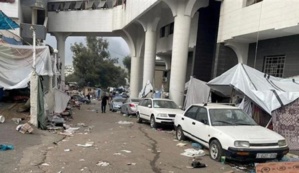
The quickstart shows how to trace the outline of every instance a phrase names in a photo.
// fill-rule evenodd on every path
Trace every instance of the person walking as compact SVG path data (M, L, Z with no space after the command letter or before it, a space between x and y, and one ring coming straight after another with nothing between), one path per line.
M104 93L101 100L101 107L102 113L105 113L106 111L106 106L109 99L109 97Z

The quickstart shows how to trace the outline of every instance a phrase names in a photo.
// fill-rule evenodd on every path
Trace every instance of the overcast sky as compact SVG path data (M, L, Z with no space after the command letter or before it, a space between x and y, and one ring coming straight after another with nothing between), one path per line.
M130 54L130 51L126 42L120 37L103 37L108 40L109 44L109 45L108 49L112 58L118 58L119 60L120 65L122 65L122 59L126 56ZM68 65L72 65L73 58L73 54L70 48L72 44L81 42L85 44L86 43L85 38L86 37L69 37L66 39L65 52L65 64ZM54 48L57 48L56 39L55 37L50 35L51 34L47 34L46 40L45 43L48 44Z

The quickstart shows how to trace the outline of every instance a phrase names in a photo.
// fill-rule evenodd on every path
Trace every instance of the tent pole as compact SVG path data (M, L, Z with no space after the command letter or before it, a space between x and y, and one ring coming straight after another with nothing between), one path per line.
M268 127L272 121L272 117L273 118L272 116L266 126L267 129Z

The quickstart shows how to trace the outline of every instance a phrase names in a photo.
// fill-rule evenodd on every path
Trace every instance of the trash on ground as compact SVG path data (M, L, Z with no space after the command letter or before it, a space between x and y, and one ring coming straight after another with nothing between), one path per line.
M85 159L81 159L79 160L80 162L85 161Z
M127 163L127 165L131 165L135 166L137 164L135 163Z
M202 149L202 145L198 143L192 143L192 147L195 149Z
M79 129L81 129L79 127L73 128L75 127L71 127L67 129L64 131L66 134L72 134Z
M27 123L23 124L21 124L16 127L16 130L24 134L27 133L32 133L33 132L33 128Z
M86 123L77 123L77 126L87 127L88 126L84 124Z
M130 124L133 124L133 122L125 121L119 121L118 124L126 125Z
M49 166L49 164L47 163L43 163L42 166Z
M120 150L127 153L131 153L133 151L125 150Z
M109 162L99 161L97 164L97 166L100 166L105 167L111 164L107 163Z
M175 146L182 147L188 145L185 143L179 143Z
M0 144L0 151L13 150L14 148L14 146L9 144Z
M4 123L5 121L5 117L2 115L0 115L0 123Z
M115 153L112 155L122 155L122 153Z
M67 152L71 151L71 149L64 149L65 152Z
M204 156L205 154L204 150L196 150L192 148L187 149L183 150L186 152L182 153L181 154L181 155L189 157L193 157Z
M87 142L84 144L77 144L77 146L84 147L89 147L93 146L94 142Z
M12 121L16 123L14 124L20 124L20 123L22 120L22 118L12 118Z
M193 161L191 164L192 167L195 168L202 168L206 167L206 165L198 161Z

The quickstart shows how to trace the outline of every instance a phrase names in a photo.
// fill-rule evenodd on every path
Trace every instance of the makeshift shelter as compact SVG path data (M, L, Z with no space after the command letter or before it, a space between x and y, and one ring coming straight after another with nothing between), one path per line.
M237 90L245 95L253 102L258 105L269 114L271 115L272 111L290 103L299 98L299 83L292 79L285 79L271 76L263 73L255 69L243 64L238 64L221 75L210 81L207 84L211 89L220 93L226 96L230 96L233 90Z
M3 13L4 12L0 10L0 30L9 30L17 28L19 28L19 25L10 18Z
M201 103L208 102L209 97L210 93L210 88L211 87L207 86L206 82L204 82L195 78L191 77L189 81L185 84L185 90L187 90L184 106L184 108L188 108L191 105L197 103Z
M150 82L149 80L142 89L140 93L139 94L139 98L143 98L149 93L153 90L153 87L151 83Z
M16 45L0 44L0 62L1 60L0 67L0 87L4 89L16 89L23 88L27 87L33 68L32 69L33 60L32 56L33 52L32 50L32 46ZM53 72L51 58L49 48L48 46L36 46L36 73L41 76L53 76Z
M250 67L243 64L238 64L218 77L212 80L208 83L212 90L216 91L226 96L230 96L233 90L240 92L265 111L272 117L273 130L285 137L290 148L291 149L299 149L299 143L298 145L299 137L298 138L299 130L298 126L299 112L299 83L294 79L286 79L270 76Z

